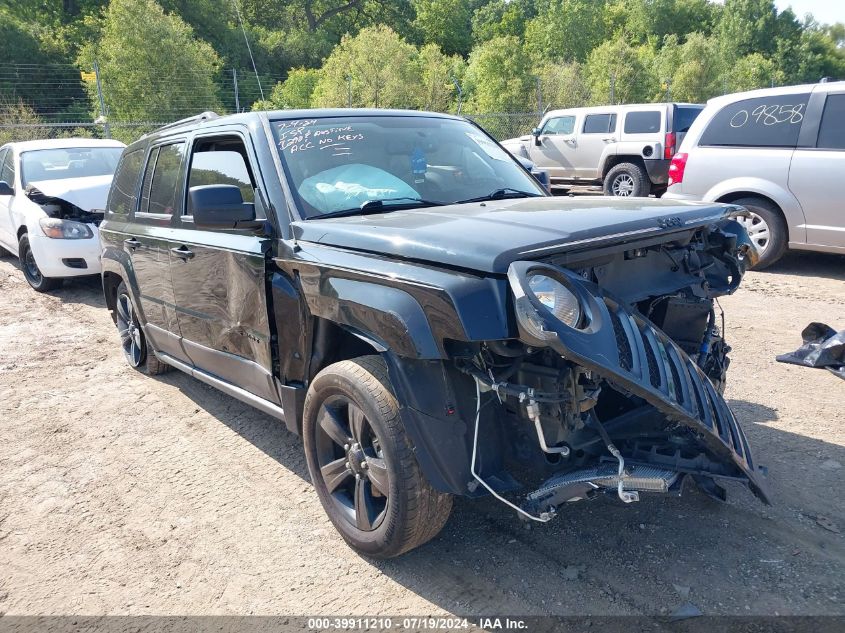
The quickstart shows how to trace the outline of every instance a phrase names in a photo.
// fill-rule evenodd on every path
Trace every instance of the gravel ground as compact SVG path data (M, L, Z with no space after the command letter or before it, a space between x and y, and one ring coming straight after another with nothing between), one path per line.
M330 526L309 483L300 441L274 420L178 372L152 379L126 367L96 279L76 281L47 296L30 291L13 258L0 258L0 614L416 614L668 614L689 601L706 614L845 614L845 469L845 383L825 371L777 364L773 357L800 345L800 330L813 319L845 328L845 257L794 254L769 272L750 273L738 294L722 301L734 350L727 395L747 433L758 462L768 465L774 505L766 508L742 487L731 488L728 504L718 504L697 493L680 498L647 497L628 507L609 497L570 506L550 525L529 530L495 501L459 502L440 537L398 560L377 563L352 553Z

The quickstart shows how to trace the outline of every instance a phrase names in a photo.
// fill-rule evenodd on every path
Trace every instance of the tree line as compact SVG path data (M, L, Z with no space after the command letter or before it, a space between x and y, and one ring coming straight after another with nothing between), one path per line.
M701 102L715 95L759 87L819 81L821 77L845 78L845 25L819 25L811 16L797 16L790 10L778 11L772 0L578 0L68 0L46 3L41 0L5 0L0 7L0 56L6 65L0 72L0 101L32 117L59 108L71 121L97 118L100 105L92 70L97 64L109 119L116 121L162 121L205 109L232 110L234 105L220 92L232 69L239 69L240 109L326 107L402 107L477 113L535 111L539 108L662 100ZM57 89L76 95L57 105ZM68 67L86 74L67 78ZM64 68L61 80L53 69Z

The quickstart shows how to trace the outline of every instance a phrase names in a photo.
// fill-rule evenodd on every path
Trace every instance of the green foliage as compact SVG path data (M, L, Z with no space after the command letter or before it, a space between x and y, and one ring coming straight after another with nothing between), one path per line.
M447 54L468 55L472 42L471 22L472 10L468 0L416 0L414 4L416 12L415 24L424 37L424 41L435 44Z
M34 109L20 99L16 100L1 99L0 104L0 146L8 142L34 140L49 136L49 128L38 126L43 122L38 116ZM18 125L23 126L18 128L5 127L5 126Z
M595 48L590 54L585 67L586 80L591 92L591 99L594 104L615 103L634 103L652 100L659 86L659 81L653 69L653 53L648 47L634 48L622 38L612 41L608 41Z
M421 48L417 57L417 69L419 85L415 106L421 109L433 111L447 111L452 110L455 102L455 91L454 81L460 82L465 72L465 65L460 55L449 56L445 54L434 44L426 44Z
M466 88L471 95L466 110L473 112L519 112L531 109L535 101L535 82L531 75L531 66L527 56L522 54L519 38L511 36L494 38L475 47L470 55L465 77Z
M529 0L493 0L482 5L475 10L472 19L472 36L476 43L485 42L495 37L508 36L522 37L525 31L527 20L536 14L534 3Z
M590 90L584 79L584 73L583 66L577 62L559 62L549 61L540 66L537 73L541 83L541 99L544 107L560 108L579 107L588 105L590 98Z
M657 55L655 65L657 77L661 83L660 91L653 97L663 101L668 91L673 101L701 103L714 96L721 94L723 90L725 68L719 62L719 41L713 37L707 37L699 33L690 33L683 44L679 44L677 36L673 35L667 36L661 49Z
M83 67L92 67L95 57L99 63L108 115L113 120L168 121L201 111L220 107L216 87L213 80L220 63L219 57L210 45L194 37L192 29L176 15L166 14L154 0L112 0L104 19L101 38L97 45L85 47L81 57ZM98 109L95 89L90 89L94 111Z
M416 48L402 39L387 26L363 28L357 36L345 36L325 61L315 88L313 102L317 107L346 107L350 96L352 107L374 107L395 108L412 107L416 99Z
M353 105L456 110L458 80L468 112L535 111L539 103L560 107L609 102L612 76L616 102L674 99L700 102L729 90L817 81L824 76L845 80L845 24L820 25L809 16L800 21L791 9L778 11L773 0L401 0L37 0L0 0L0 54L6 69L0 73L0 96L30 109L40 120L91 121L100 113L93 82L82 82L78 71L91 72L95 56L100 64L104 94L111 121L170 120L208 109L235 110L231 68L238 68L240 109L346 106L350 87ZM236 9L237 5L264 89L263 100L252 66ZM138 127L112 125L113 133L130 140L145 130Z
M547 0L547 4L536 17L527 23L525 37L525 47L534 60L549 59L557 59L583 62L594 48L604 41L607 35L604 13L607 4L605 0Z
M727 88L731 92L738 92L768 87L780 83L781 78L774 63L759 53L752 53L739 59L734 63L730 73Z
M320 77L320 71L313 69L299 68L290 71L286 80L277 84L273 89L268 101L258 101L253 104L252 110L283 109L302 109L311 107L314 92Z

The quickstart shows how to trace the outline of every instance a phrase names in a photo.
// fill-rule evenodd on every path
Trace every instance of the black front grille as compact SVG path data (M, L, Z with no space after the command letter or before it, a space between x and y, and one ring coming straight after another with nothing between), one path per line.
M732 412L704 373L676 343L649 321L606 298L605 302L617 343L620 367L634 378L633 382L650 388L663 402L663 409L670 414L688 416L703 424L730 449L744 461L748 470L753 472L753 466L746 439Z

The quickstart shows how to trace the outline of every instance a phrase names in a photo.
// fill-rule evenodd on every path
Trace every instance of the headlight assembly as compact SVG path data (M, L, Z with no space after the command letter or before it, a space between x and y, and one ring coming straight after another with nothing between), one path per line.
M90 227L84 223L68 220L47 217L39 220L40 227L46 236L55 239L87 239L93 237L93 233Z
M579 300L574 293L567 288L564 284L544 274L536 273L528 275L528 288L545 308L556 318L569 327L577 328L582 320L582 312Z

